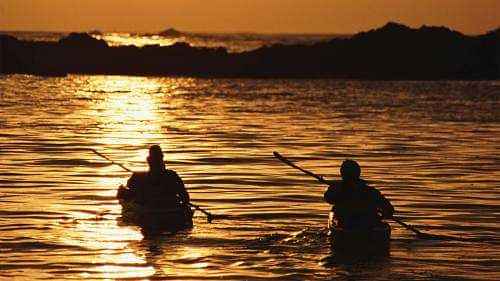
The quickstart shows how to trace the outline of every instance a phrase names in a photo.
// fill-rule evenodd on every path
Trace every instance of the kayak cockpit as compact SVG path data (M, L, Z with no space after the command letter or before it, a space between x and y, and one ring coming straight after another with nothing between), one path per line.
M382 222L375 227L358 229L347 229L338 226L334 218L334 213L330 211L328 226L330 239L332 247L335 251L342 252L347 252L359 255L360 253L365 254L377 254L383 252L388 252L390 246L391 228L389 224L385 222Z
M123 187L121 187L117 197L122 208L121 214L123 222L140 226L142 230L149 232L175 232L193 227L193 219L194 212L190 206L183 204L179 204L172 206L157 208L151 208L138 203L132 196L119 196L124 193Z

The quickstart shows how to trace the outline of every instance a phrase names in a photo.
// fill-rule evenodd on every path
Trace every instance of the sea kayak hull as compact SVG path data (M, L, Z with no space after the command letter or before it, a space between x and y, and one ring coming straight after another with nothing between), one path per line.
M328 225L332 248L339 252L347 252L355 254L375 254L388 252L390 247L391 229L390 224L383 222L378 226L368 229L345 229L337 226L335 222L333 212L330 212Z
M128 223L137 225L145 230L154 231L177 231L193 227L193 221L192 219L194 212L188 205L180 205L169 208L149 208L137 203L134 199L127 196L124 198L118 195L119 202L122 208L122 221ZM123 190L117 194L123 193Z

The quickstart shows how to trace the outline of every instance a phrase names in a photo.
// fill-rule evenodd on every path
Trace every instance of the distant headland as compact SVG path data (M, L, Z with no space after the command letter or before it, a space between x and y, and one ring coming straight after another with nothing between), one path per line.
M391 22L380 28L356 34L348 38L336 38L329 41L307 45L273 45L242 53L229 53L225 48L209 48L193 47L186 43L179 43L169 46L148 45L143 47L129 46L110 46L103 40L97 39L86 33L72 33L56 42L41 42L23 41L8 35L0 35L0 74L22 73L49 76L63 76L67 74L94 74L172 76L273 78L320 78L398 80L465 80L500 79L500 28L482 35L469 36L445 27L423 26L417 29ZM169 36L177 35L178 30L166 30Z
M168 28L158 33L159 36L168 37L179 37L184 35L184 33L180 31L173 28Z

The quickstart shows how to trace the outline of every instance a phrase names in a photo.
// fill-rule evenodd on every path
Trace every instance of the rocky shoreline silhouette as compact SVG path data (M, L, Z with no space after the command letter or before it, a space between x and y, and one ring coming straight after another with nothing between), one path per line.
M267 78L330 78L392 80L479 80L500 78L500 29L476 36L470 36L442 27L423 26L417 29L396 23L389 23L380 28L358 33L348 38L338 38L310 45L286 45L278 44L240 53L230 53L224 48L191 47L188 43L177 43L170 46L148 45L143 47L129 46L110 46L103 40L99 40L86 33L72 33L56 42L45 42L23 41L8 35L0 35L0 73L5 74L21 73L48 76L63 76L67 74L94 74L172 76Z

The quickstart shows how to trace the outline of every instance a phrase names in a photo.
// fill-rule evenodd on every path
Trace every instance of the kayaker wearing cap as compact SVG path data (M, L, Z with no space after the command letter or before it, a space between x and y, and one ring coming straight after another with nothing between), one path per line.
M345 160L342 164L340 170L342 181L337 181L330 185L324 195L325 201L333 205L332 209L335 214L335 218L339 227L348 228L371 228L380 224L382 219L391 218L394 212L392 204L376 189L368 185L364 180L360 178L361 173L361 169L358 163L353 160Z
M160 146L156 145L152 145L149 149L149 155L147 159L149 170L148 172L134 172L127 183L127 189L121 187L118 192L118 198L129 199L133 198L139 204L149 208L170 208L175 207L182 203L189 203L189 195L182 180L175 171L166 169L163 157L163 153Z

